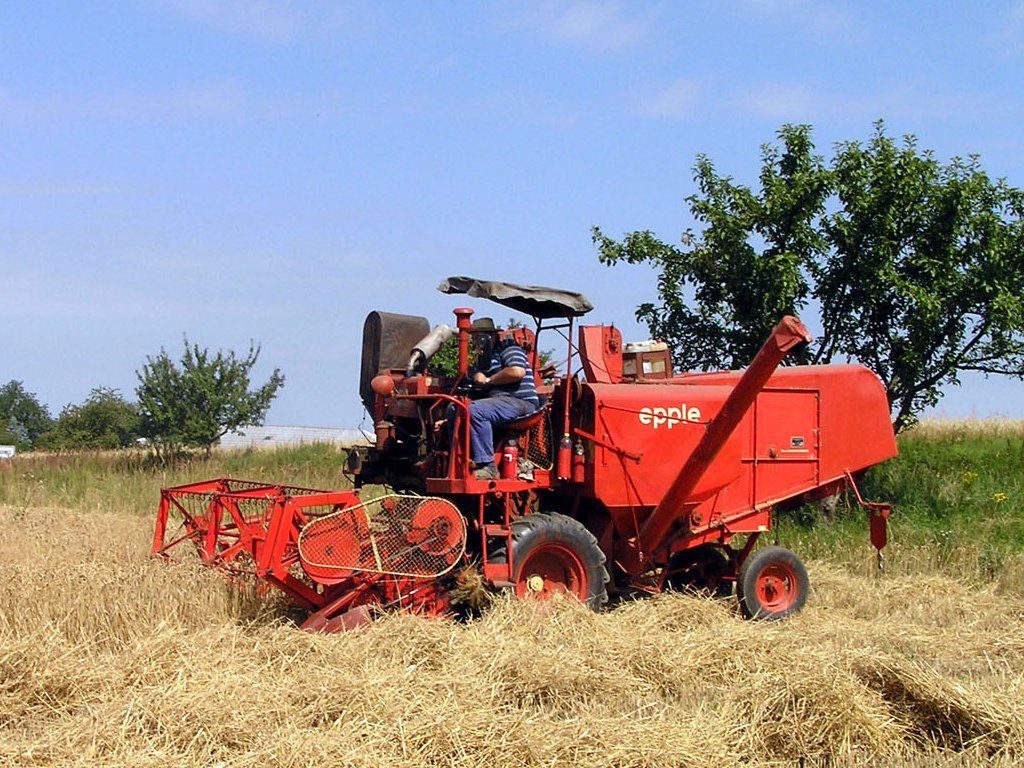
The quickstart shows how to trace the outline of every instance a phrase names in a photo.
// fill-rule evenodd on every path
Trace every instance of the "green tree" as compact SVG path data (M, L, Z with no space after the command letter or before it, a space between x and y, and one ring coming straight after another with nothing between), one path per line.
M437 376L457 377L458 373L458 336L456 335L444 342L428 363L428 373ZM553 356L551 350L543 351L538 352L539 368L543 369L551 364ZM525 324L511 317L507 322L505 329L525 328ZM476 361L470 360L471 365Z
M816 154L809 126L783 126L777 143L763 146L759 188L752 189L718 173L709 158L699 155L693 172L699 191L686 200L699 228L683 232L681 247L662 242L650 231L630 232L619 242L595 228L593 234L603 264L647 264L658 270L658 301L641 304L636 316L674 348L676 361L689 370L746 365L781 314L819 314L821 334L794 362L823 363L856 360L872 368L885 383L897 430L912 424L920 410L937 402L945 385L957 384L963 370L1024 377L1024 192L985 174L976 156L940 163L930 151L920 151L913 135L894 141L880 121L867 144L853 141L837 144L830 162Z
M0 443L13 444L20 450L31 450L39 436L48 429L52 422L49 412L45 405L41 404L35 394L26 391L22 381L11 380L0 388Z
M39 446L50 450L111 449L132 446L139 435L139 415L137 407L123 398L117 389L101 387L92 390L84 403L67 405L53 424L39 439Z
M427 364L427 373L436 376L456 377L458 373L458 336L456 335L441 344L438 350L430 359Z
M273 399L284 382L284 377L276 367L267 382L250 391L250 374L259 357L260 347L251 343L246 356L239 358L233 351L212 353L196 344L190 344L186 337L180 365L172 360L163 348L157 356L147 358L144 367L136 372L139 382L136 392L140 417L140 434L149 439L160 457L165 460L185 447L201 447L207 450L225 434L247 424L261 424Z

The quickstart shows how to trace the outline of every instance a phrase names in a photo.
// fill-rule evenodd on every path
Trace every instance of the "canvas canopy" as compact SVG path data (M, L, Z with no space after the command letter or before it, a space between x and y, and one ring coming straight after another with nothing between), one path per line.
M553 288L480 280L464 276L453 276L446 279L438 286L438 290L447 294L463 294L476 298L483 298L540 319L579 317L593 309L592 303L582 294Z

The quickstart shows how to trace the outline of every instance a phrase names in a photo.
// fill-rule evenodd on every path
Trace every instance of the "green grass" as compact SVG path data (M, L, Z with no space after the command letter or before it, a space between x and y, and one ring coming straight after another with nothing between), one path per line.
M0 503L18 508L54 506L147 514L155 513L161 488L212 478L226 476L326 489L348 488L352 485L343 474L345 451L339 447L326 444L310 444L294 447L259 451L215 452L210 456L196 455L168 467L160 466L146 453L137 451L25 455L11 462L0 462Z
M866 499L890 501L895 507L890 523L890 546L887 550L888 567L902 573L944 572L971 581L993 581L1007 585L1024 582L1024 424L997 423L986 430L984 422L954 422L943 425L928 424L899 437L900 456L869 471L860 487ZM867 567L871 558L865 514L846 499L841 503L833 521L826 520L818 509L804 509L783 517L781 527L783 542L805 555Z
M861 486L866 498L893 502L890 544L886 551L887 568L896 573L948 573L969 582L995 582L1008 590L1024 592L1024 424L1009 422L954 422L946 424L930 423L899 437L900 456L870 471ZM52 506L153 515L161 488L222 475L330 489L350 487L342 471L345 450L330 445L316 444L272 450L213 453L209 458L199 455L169 468L159 466L144 452L121 452L23 456L12 462L0 462L0 504L21 508ZM866 516L846 499L829 521L815 507L778 516L777 532L781 543L808 559L827 559L863 573L871 573L875 560L868 539Z

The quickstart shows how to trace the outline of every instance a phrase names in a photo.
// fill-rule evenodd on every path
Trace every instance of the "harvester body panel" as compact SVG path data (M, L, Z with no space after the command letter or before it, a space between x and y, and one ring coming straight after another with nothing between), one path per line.
M796 497L896 455L884 389L875 375L866 368L853 365L793 367L777 370L703 474L678 515L701 526ZM704 432L740 376L740 371L679 377L666 384L589 384L585 386L583 428L602 440L588 444L586 480L581 492L606 506L622 536L634 535L634 519L642 523L662 498L680 467L689 459ZM731 526L733 532L757 531L765 522L752 516Z

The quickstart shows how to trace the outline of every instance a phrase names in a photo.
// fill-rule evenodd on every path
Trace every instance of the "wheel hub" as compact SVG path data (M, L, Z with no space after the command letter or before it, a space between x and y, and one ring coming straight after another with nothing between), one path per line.
M570 548L556 542L550 542L541 545L527 555L519 573L516 590L519 596L528 596L540 599L547 599L556 594L565 594L573 596L582 601L587 598L589 590L586 570L579 558Z
M766 568L761 574L757 586L760 599L765 606L775 610L784 610L790 607L796 600L795 587L795 574L782 563L774 563Z

